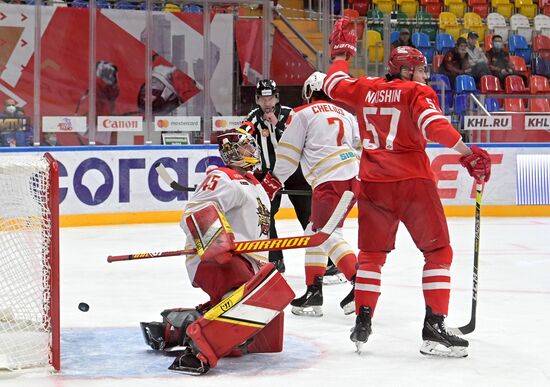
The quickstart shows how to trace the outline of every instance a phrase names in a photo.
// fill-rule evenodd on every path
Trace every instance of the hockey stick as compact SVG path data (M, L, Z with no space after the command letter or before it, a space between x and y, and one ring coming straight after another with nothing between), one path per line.
M478 286L478 276L479 254L480 230L480 216L481 202L483 190L483 184L476 184L476 200L475 223L474 255L473 268L472 304L470 321L464 326L456 328L449 328L450 332L456 335L465 335L475 331L476 319L477 298Z
M186 187L181 185L173 179L168 173L163 165L159 163L155 167L157 172L163 181L167 184L174 190L184 192L194 192L197 187ZM281 190L277 194L297 195L302 196L311 196L312 191L304 190Z
M235 242L235 247L232 251L235 253L248 253L264 251L280 250L315 247L320 245L327 240L347 214L350 205L354 194L350 191L346 191L342 196L336 208L325 226L319 231L312 235L295 237L276 238L255 240ZM140 259L155 258L193 254L198 252L194 249L183 250L132 254L113 256L108 256L107 261L112 262L133 260Z

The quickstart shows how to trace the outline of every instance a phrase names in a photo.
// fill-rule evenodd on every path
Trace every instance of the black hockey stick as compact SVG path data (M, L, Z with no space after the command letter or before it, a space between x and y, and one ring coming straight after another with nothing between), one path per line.
M235 246L232 251L239 254L252 252L267 251L291 249L315 247L320 245L327 240L337 227L340 222L344 219L348 211L354 195L351 191L346 191L342 196L337 206L325 226L319 231L311 235L295 237L289 237L265 239L235 242ZM167 256L192 255L197 253L196 249L183 250L119 255L108 256L107 261L114 262L141 259L166 257Z
M167 184L174 190L184 192L193 192L196 190L196 186L192 187L187 187L183 186L174 180L172 178L168 173L163 165L159 163L155 167L157 172L163 181ZM297 195L304 196L311 196L312 191L304 190L281 190L277 194Z
M464 326L456 328L449 328L449 331L456 335L465 335L475 331L478 285L478 276L479 254L480 230L480 216L481 202L483 190L483 184L476 184L476 199L475 222L474 256L473 267L473 275L472 298L471 317L469 323Z

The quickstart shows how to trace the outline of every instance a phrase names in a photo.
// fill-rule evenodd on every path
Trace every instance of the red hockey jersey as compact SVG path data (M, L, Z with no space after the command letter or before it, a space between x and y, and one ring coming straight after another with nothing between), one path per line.
M351 78L348 74L348 65L346 61L338 60L331 65L324 83L324 92L333 99L348 104L355 108L359 125L363 151L361 159L359 176L361 180L381 182L399 181L414 178L434 179L429 159L425 151L427 140L437 142L452 149L460 140L461 136L442 114L435 91L427 85L416 82L397 79L389 81L384 78L372 77Z

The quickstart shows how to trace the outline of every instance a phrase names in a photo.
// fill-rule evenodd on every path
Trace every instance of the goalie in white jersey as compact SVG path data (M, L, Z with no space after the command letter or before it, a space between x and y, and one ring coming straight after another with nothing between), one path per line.
M267 239L270 225L270 201L262 185L257 181L252 172L260 162L259 151L254 138L241 128L218 135L218 143L221 156L227 167L211 169L190 199L183 214L181 225L187 237L187 248L196 248L198 254L188 256L186 262L188 274L193 286L203 289L211 298L208 302L194 309L170 309L162 312L163 323L141 323L145 341L154 349L165 350L184 347L183 351L168 369L188 374L200 375L215 367L219 358L226 356L238 356L250 352L278 352L282 350L284 316L282 311L294 297L294 293L281 275L269 261L267 253L255 253L239 254L233 252L235 241Z
M359 147L359 134L357 121L352 114L332 103L322 90L325 74L316 71L305 81L302 93L308 104L295 109L290 116L285 130L276 150L276 162L273 174L268 181L264 180L263 184L276 188L279 181L284 183L300 164L305 177L313 190L310 222L306 230L306 234L311 234L325 225L343 193L347 190L357 192L359 163L355 150ZM293 313L299 315L322 316L322 278L325 272L329 255L338 268L353 285L355 279L357 258L350 245L343 239L341 224L328 240L319 247L306 249L305 264L305 273L307 289L305 295L291 302ZM355 311L353 288L340 304L346 314L350 314ZM269 195L273 191L266 187Z

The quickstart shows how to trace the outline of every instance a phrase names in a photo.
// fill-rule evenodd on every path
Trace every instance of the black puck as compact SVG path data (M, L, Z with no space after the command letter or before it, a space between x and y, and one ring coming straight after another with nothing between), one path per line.
M87 312L89 309L89 305L87 303L81 302L80 304L79 302L78 309L83 312Z

